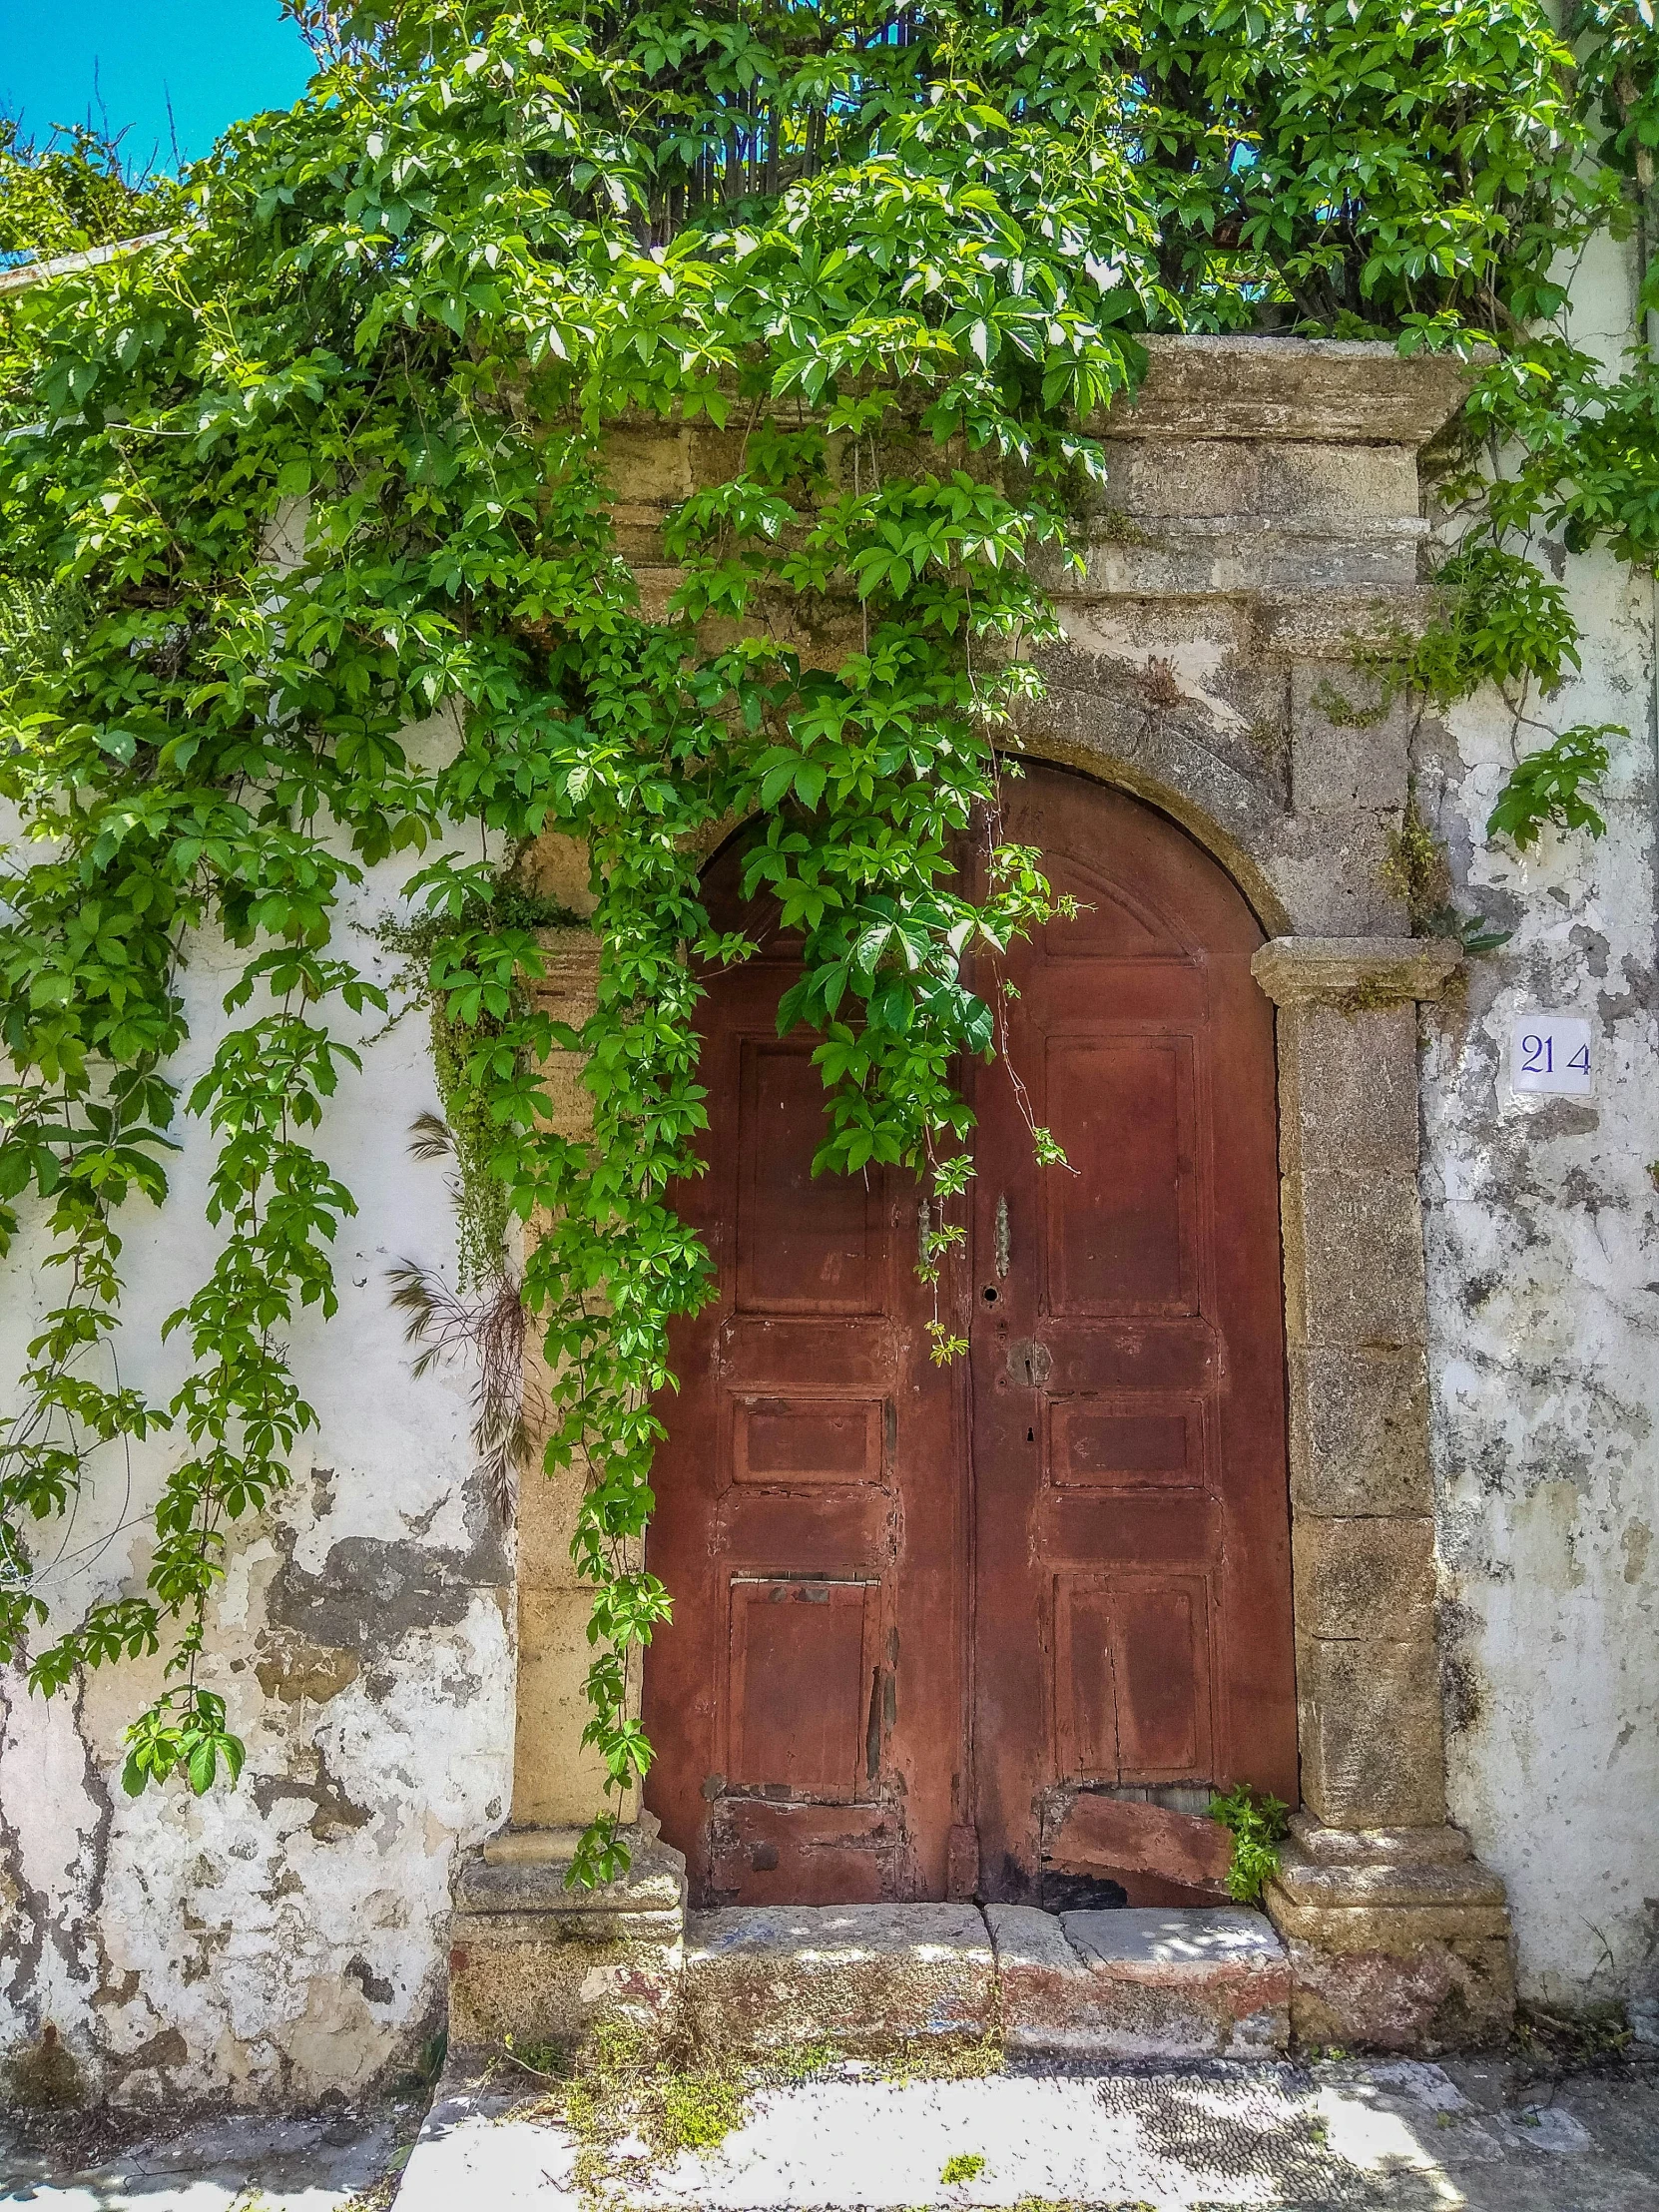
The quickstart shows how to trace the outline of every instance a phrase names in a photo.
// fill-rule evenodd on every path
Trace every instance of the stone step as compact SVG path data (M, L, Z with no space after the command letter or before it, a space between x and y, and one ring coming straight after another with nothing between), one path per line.
M984 1918L973 1904L912 1904L839 1907L759 1907L687 1914L684 1996L713 2039L756 2056L826 2042L846 2053L878 2052L917 2042L982 2038L994 2021L994 1960Z
M1068 2057L1262 2056L1284 2051L1289 2045L1291 1972L1285 1947L1265 1915L1241 1907L1148 1908L1049 1915L1028 1907L992 1905L984 1909L994 1950L1005 2041L1009 2051Z
M1288 2048L1290 1969L1284 1946L1265 1915L1237 1907L1127 1909L1050 1915L1028 1907L956 1905L880 1905L852 1907L731 1909L687 1916L684 1993L714 2039L757 2056L822 2043L851 2055L951 2039L978 2039L1000 2022L1009 2051L1036 2055L1116 2057L1262 2056Z

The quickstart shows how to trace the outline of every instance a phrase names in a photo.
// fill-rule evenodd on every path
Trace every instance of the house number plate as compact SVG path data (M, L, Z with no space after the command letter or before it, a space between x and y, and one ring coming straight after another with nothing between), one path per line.
M1585 1018L1530 1012L1514 1017L1511 1041L1511 1087L1517 1093L1553 1093L1585 1095L1592 1091L1591 1024Z

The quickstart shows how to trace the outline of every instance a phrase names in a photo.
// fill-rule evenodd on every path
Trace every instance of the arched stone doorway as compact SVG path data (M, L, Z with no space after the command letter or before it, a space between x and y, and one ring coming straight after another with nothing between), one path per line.
M1150 1904L1180 1897L1181 1867L1120 1866L1087 1838L1099 1798L1201 1812L1212 1787L1246 1780L1296 1802L1298 1791L1272 1007L1250 974L1264 932L1221 866L1162 814L1086 778L1035 764L1006 787L1006 835L1042 849L1052 884L1080 905L976 982L988 996L1008 981L1007 1063L970 1071L976 1164L965 1245L945 1269L939 1296L969 1358L940 1370L929 1357L933 1297L914 1274L923 1200L909 1174L813 1179L823 1097L808 1038L775 1035L793 947L764 928L761 959L710 984L702 1075L710 1093L709 1175L677 1198L716 1255L720 1297L681 1333L648 1558L677 1601L646 1662L645 1722L659 1755L646 1794L702 1903L805 1904L971 1896L1032 1904L1093 1890ZM737 847L712 865L711 901L737 923ZM1038 1168L1031 1124L1053 1130L1069 1164Z
M1416 580L1422 520L1414 452L1453 412L1466 370L1453 359L1332 341L1154 336L1143 390L1104 422L1110 481L1089 527L1088 568L1058 590L1066 641L1043 653L1047 695L1021 719L1026 749L1140 795L1215 853L1271 935L1251 967L1275 1012L1302 1809L1264 1901L1290 1951L1297 2031L1313 2041L1428 2047L1503 2031L1514 2003L1504 1892L1446 1821L1427 1415L1427 1317L1418 1179L1418 1042L1422 1003L1455 991L1460 945L1414 937L1384 861L1408 806L1411 716L1353 668L1355 638L1412 635L1433 609ZM606 1802L598 1756L582 1743L591 1594L570 1559L581 1468L521 1488L516 1577L518 1692L511 1824L458 1866L450 1994L452 2043L544 2037L622 2006L670 2002L684 1964L684 1860L626 1794L634 1862L626 1879L595 1895L564 1885L578 1831ZM658 533L669 508L726 463L716 432L674 423L617 426L618 529L651 606L673 586ZM547 931L539 1001L575 1026L594 1010L599 946L588 929ZM591 1108L577 1055L555 1050L547 1069L556 1127L582 1137ZM549 887L582 912L587 858L548 838Z

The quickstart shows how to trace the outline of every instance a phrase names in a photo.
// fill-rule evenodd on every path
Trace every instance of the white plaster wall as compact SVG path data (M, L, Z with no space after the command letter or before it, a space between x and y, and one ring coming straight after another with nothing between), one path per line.
M408 2060L442 2023L451 1851L498 1826L509 1804L512 1727L511 1560L472 1479L464 1370L413 1380L384 1277L399 1257L453 1267L451 1218L441 1168L410 1161L404 1135L417 1113L436 1106L424 1018L417 1010L365 1050L362 1076L345 1078L320 1146L359 1204L333 1252L341 1308L332 1323L304 1314L289 1335L293 1370L320 1423L295 1454L296 1483L270 1513L235 1530L204 1679L224 1693L250 1756L240 1787L195 1800L181 1780L130 1801L120 1789L121 1730L160 1685L159 1665L109 1668L49 1704L27 1693L19 1670L0 1675L0 2052L53 2024L88 2072L130 2098L231 2088L241 2099L301 2102L359 2090ZM219 1242L203 1213L213 1142L203 1125L184 1121L166 1210L135 1201L122 1218L129 1325L118 1343L123 1379L165 1401L187 1369L183 1332L162 1347L157 1324L207 1277ZM104 1452L69 1529L43 1528L44 1588L66 1622L94 1598L140 1587L148 1561L145 1516L167 1470L187 1454L185 1438L162 1435L130 1455ZM26 1235L0 1275L0 1375L14 1393L28 1336L59 1286L38 1268L42 1240ZM177 1073L186 1090L233 1022L220 1003L241 962L223 943L196 946L186 986L193 1037ZM341 946L382 975L392 963L350 925L382 918L414 864L404 856L376 869L348 900ZM379 1025L373 1013L336 1018L349 1042Z
M1652 582L1606 556L1574 557L1545 539L1533 553L1564 582L1585 637L1583 674L1534 709L1547 728L1521 733L1521 752L1574 722L1625 724L1605 794L1606 838L1546 833L1528 856L1484 839L1484 823L1513 758L1508 719L1490 697L1472 701L1418 747L1418 800L1452 848L1460 898L1516 932L1498 956L1470 963L1466 1001L1425 1011L1423 1167L1451 1811L1510 1889L1524 1998L1558 2005L1652 1997L1659 1958L1659 1223L1655 957L1654 599ZM1511 1020L1532 1009L1582 1014L1593 1024L1595 1094L1587 1099L1514 1096L1507 1081ZM1575 280L1576 335L1614 360L1626 340L1631 292L1625 256L1602 245Z

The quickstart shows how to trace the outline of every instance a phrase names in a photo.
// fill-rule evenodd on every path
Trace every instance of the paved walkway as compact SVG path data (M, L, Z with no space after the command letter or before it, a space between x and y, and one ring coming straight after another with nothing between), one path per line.
M271 2121L240 2116L206 2120L139 2142L90 2164L18 2148L0 2132L0 2207L29 2206L36 2212L346 2212L347 2207L389 2205L396 2181L392 2169L408 2139L395 2111Z
M975 2080L890 2082L837 2069L808 2084L757 2093L742 2124L716 2148L653 2165L639 2141L612 2152L613 2206L697 2208L702 2212L903 2212L922 2207L1020 2207L1026 2212L1150 2206L1168 2212L1208 2207L1398 2208L1398 2212L1659 2212L1659 2079L1652 2072L1572 2082L1516 2103L1504 2065L1400 2063L1210 2063L1174 2069L1010 2072ZM475 2204L492 2212L574 2212L587 2201L575 2185L576 2146L560 2126L526 2116L505 2094L447 2083L428 2118L399 2190L396 2212L451 2212Z
M840 2067L800 2086L755 2093L740 2126L717 2147L653 2164L639 2139L617 2145L604 2197L614 2206L729 2212L890 2212L925 2207L1022 2207L1022 2212L1182 2212L1249 2206L1296 2212L1659 2212L1659 2068L1647 2066L1517 2093L1508 2067L1499 2059L1430 2065L1409 2062L1229 2064L1006 2073L981 2079L896 2082ZM215 2120L148 2142L81 2172L0 2146L0 2205L61 2212L382 2212L396 2187L396 2212L587 2212L596 2201L575 2187L576 2146L561 2127L530 2116L522 2095L446 2082L398 2179L398 2124L391 2114L290 2121Z

